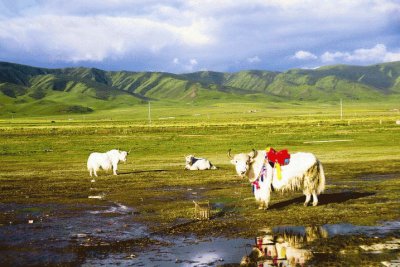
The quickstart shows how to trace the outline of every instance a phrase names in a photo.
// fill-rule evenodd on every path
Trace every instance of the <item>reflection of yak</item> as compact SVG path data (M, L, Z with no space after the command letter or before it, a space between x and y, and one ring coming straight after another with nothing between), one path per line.
M267 266L292 266L303 265L312 258L312 251L302 248L303 244L320 238L326 238L328 235L326 230L321 227L282 227L274 229L273 233L270 229L263 229L263 235L255 238L256 244L249 255L242 257L241 266L259 266L260 263L264 263Z

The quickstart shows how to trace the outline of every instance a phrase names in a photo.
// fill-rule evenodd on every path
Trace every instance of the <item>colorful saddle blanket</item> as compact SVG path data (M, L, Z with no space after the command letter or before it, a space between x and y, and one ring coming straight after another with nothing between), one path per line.
M289 164L290 160L290 154L289 154L287 149L281 150L282 151L277 151L272 148L271 147L267 153L267 156L268 160L272 166L276 164L274 163L279 163L279 165L283 166Z

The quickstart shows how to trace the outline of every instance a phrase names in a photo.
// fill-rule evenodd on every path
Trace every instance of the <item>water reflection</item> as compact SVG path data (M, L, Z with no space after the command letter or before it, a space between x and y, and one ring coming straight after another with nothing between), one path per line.
M8 203L0 206L0 266L125 266L238 266L242 258L242 266L374 266L398 264L398 254L400 246L400 221L388 221L372 226L355 225L346 223L340 224L329 224L314 227L294 226L284 226L262 229L258 238L239 238L209 237L199 238L194 235L184 236L153 234L149 233L146 226L134 221L135 213L133 209L122 204L102 201L95 205L27 204ZM250 244L251 252L246 244Z
M270 228L262 229L259 236L255 238L255 243L249 255L244 256L241 262L241 266L277 266L281 267L298 266L304 266L306 262L310 260L313 255L310 249L306 247L307 243L320 238L328 238L328 231L322 227L316 226L314 227L279 227L271 229Z

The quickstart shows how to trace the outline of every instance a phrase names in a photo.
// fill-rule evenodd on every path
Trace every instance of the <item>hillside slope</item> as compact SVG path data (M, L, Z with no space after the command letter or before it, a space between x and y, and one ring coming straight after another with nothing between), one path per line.
M39 114L84 113L96 110L124 107L145 103L150 100L155 101L175 101L179 102L196 101L227 101L248 99L264 101L268 99L317 101L335 101L341 98L368 101L398 97L400 93L400 62L385 63L368 66L351 66L345 65L327 66L312 70L306 69L294 69L283 72L252 70L233 73L226 73L206 71L184 74L177 74L157 72L106 71L93 68L74 68L54 69L40 68L4 62L0 62L0 111L7 113Z

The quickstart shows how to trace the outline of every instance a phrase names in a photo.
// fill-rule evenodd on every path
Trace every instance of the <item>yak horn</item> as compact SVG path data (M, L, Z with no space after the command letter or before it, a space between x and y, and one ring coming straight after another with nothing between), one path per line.
M257 151L253 148L252 150L253 156L250 157L255 158L257 155Z
M231 154L231 149L229 149L227 155L230 159L234 159L233 158Z

